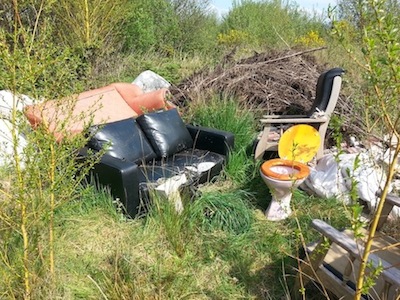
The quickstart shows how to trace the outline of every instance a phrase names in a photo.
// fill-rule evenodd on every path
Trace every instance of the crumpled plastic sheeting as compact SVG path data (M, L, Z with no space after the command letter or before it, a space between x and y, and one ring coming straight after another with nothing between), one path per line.
M347 204L349 203L348 190L345 183L343 176L341 174L340 167L335 159L334 155L326 155L319 160L315 168L310 168L310 175L306 179L303 184L318 196L324 198L337 197L343 200Z
M169 82L159 75L149 70L146 70L138 75L138 77L134 79L135 80L131 83L138 85L143 91L145 93L157 90L164 88L168 88L172 85Z
M174 204L175 208L175 210L179 213L181 213L184 209L182 200L179 191L180 186L186 183L188 180L185 174L180 174L167 179L161 184L156 187L155 190L159 195L164 197L166 198Z
M6 118L10 118L13 107L15 100L15 107L18 111L22 111L25 106L33 104L34 101L26 95L22 95L14 96L12 92L5 90L1 90L0 93L0 107L1 119Z
M32 99L25 95L20 95L16 97L9 91L2 90L0 93L0 165L3 165L10 161L8 159L14 155L12 132L12 128L13 124L10 122L11 116L15 100L15 109L21 111L25 105L28 105L33 103ZM18 134L17 141L17 151L18 155L21 155L26 145L26 140L22 134Z
M367 203L371 211L376 208L378 199L375 195L379 189L383 189L386 180L386 176L382 168L375 159L377 157L369 152L360 152L362 153L341 154L337 157L332 154L326 155L319 160L315 168L310 168L310 174L303 184L306 190L310 190L320 197L335 197L342 200L346 204L350 204L350 198L349 194L351 189L352 181L357 181L356 188L358 197ZM400 216L400 209L395 207L392 212L393 215ZM355 162L357 155L359 160L359 165L355 168Z

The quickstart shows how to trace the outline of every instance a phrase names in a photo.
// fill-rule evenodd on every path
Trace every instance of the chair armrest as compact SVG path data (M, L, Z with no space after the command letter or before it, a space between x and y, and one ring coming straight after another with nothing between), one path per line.
M229 154L233 149L234 145L234 134L224 131L216 129L205 127L200 126L196 126L188 124L187 127L193 139L194 143L194 148L211 151L226 156L227 161Z
M385 202L382 211L377 227L377 230L380 230L385 223L394 206L396 206L400 207L400 198L397 196L392 194L388 194L387 193ZM383 191L379 190L376 194L379 197L381 197Z
M138 214L140 205L139 184L140 172L138 166L134 163L116 158L106 154L101 157L99 162L95 164L89 175L98 189L100 187L105 187L109 189L111 194L114 199L117 199L124 205L125 213L134 218ZM81 157L85 153L80 153Z
M324 236L344 249L348 252L354 257L360 257L364 251L364 247L362 245L358 244L351 238L323 221L315 218L312 222L312 227L322 234ZM383 276L385 280L395 285L400 285L400 271L381 258L371 252L368 259L375 266L381 265L384 269L381 275Z
M325 117L320 117L322 118L272 118L260 119L261 123L264 124L274 124L293 123L301 124L314 123L324 123L328 121L329 120Z
M307 118L307 116L305 115L263 115L262 118L265 119L285 119L302 118Z
M356 244L353 239L352 239L342 232L341 232L335 228L323 221L318 219L313 219L312 222L311 226L323 235L333 242L337 244L348 252L349 252L354 256L358 256L359 254L358 247Z
M387 194L386 199L386 203L390 203L391 205L400 207L400 197L397 196L392 194Z

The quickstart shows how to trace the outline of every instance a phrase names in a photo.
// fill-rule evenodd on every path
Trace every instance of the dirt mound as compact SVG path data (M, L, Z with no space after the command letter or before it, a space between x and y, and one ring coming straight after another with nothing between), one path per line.
M238 61L232 61L232 54L226 56L221 64L212 70L203 70L194 74L171 89L176 104L182 107L200 95L207 94L211 91L219 93L236 95L245 106L260 114L272 113L279 114L303 114L311 107L315 95L316 83L319 75L329 67L322 65L318 65L312 52L322 48L306 51L296 51L292 50L279 52L273 51L262 53L256 53L252 56ZM353 113L354 108L345 97L342 92L334 112L341 115L344 121L343 128L348 134L356 132L360 126L354 126Z

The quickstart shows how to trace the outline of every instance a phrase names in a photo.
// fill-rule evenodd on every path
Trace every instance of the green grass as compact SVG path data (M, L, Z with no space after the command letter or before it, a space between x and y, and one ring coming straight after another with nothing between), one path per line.
M191 213L194 220L192 221L199 227L201 231L208 232L223 231L232 234L242 234L250 230L254 218L250 206L249 196L243 191L240 190L232 192L209 192L204 194L191 205Z
M59 211L59 224L57 232L57 269L59 285L56 295L65 299L277 299L285 295L293 279L293 268L298 251L301 247L298 235L300 231L308 242L317 239L317 234L309 229L311 218L322 218L340 226L345 226L343 210L334 199L324 200L310 197L299 191L294 194L293 205L296 213L284 222L271 222L265 219L263 208L252 205L251 195L241 190L215 190L205 186L203 195L194 202L187 202L183 214L176 213L172 205L161 199L144 219L128 220L110 210L111 199L106 194L87 191L84 200L71 203ZM265 186L264 193L269 194Z
M256 119L253 113L249 109L238 104L237 99L230 95L211 95L210 97L204 98L199 98L190 105L187 118L193 123L199 125L227 131L235 134L235 150L230 157L229 162L225 170L226 174L230 181L238 185L246 185L253 176L253 172L255 163L251 156L253 142L256 137Z

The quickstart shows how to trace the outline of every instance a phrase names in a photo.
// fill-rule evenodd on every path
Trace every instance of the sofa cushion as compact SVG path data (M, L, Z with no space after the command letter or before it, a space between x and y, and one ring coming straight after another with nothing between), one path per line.
M88 148L98 151L104 148L107 149L106 153L113 157L139 164L156 158L156 155L146 137L136 122L133 118L127 119L98 126L92 126L90 129L92 136L88 144Z
M214 177L220 173L225 162L226 157L223 155L215 153L210 151L190 148L168 157L154 162L155 165L169 169L172 168L177 168L179 171L179 173L186 173L188 178L191 178L193 182L202 183L210 181Z
M193 140L187 128L176 109L172 109L164 111L145 114L140 116L136 119L152 146L158 157L167 157L186 149L191 148L193 144Z
M169 108L166 97L169 92L169 89L162 89L138 95L135 97L123 97L126 102L137 114L141 115L145 113L153 112L159 110Z
M146 185L151 184L155 184L163 182L164 180L180 174L180 171L178 167L166 166L161 166L153 164L149 163L151 164L144 164L139 167L139 182L141 183L145 183Z
M143 92L141 88L137 85L124 82L116 82L109 85L115 88L125 101L128 101L125 99L130 99L134 98L143 94Z

